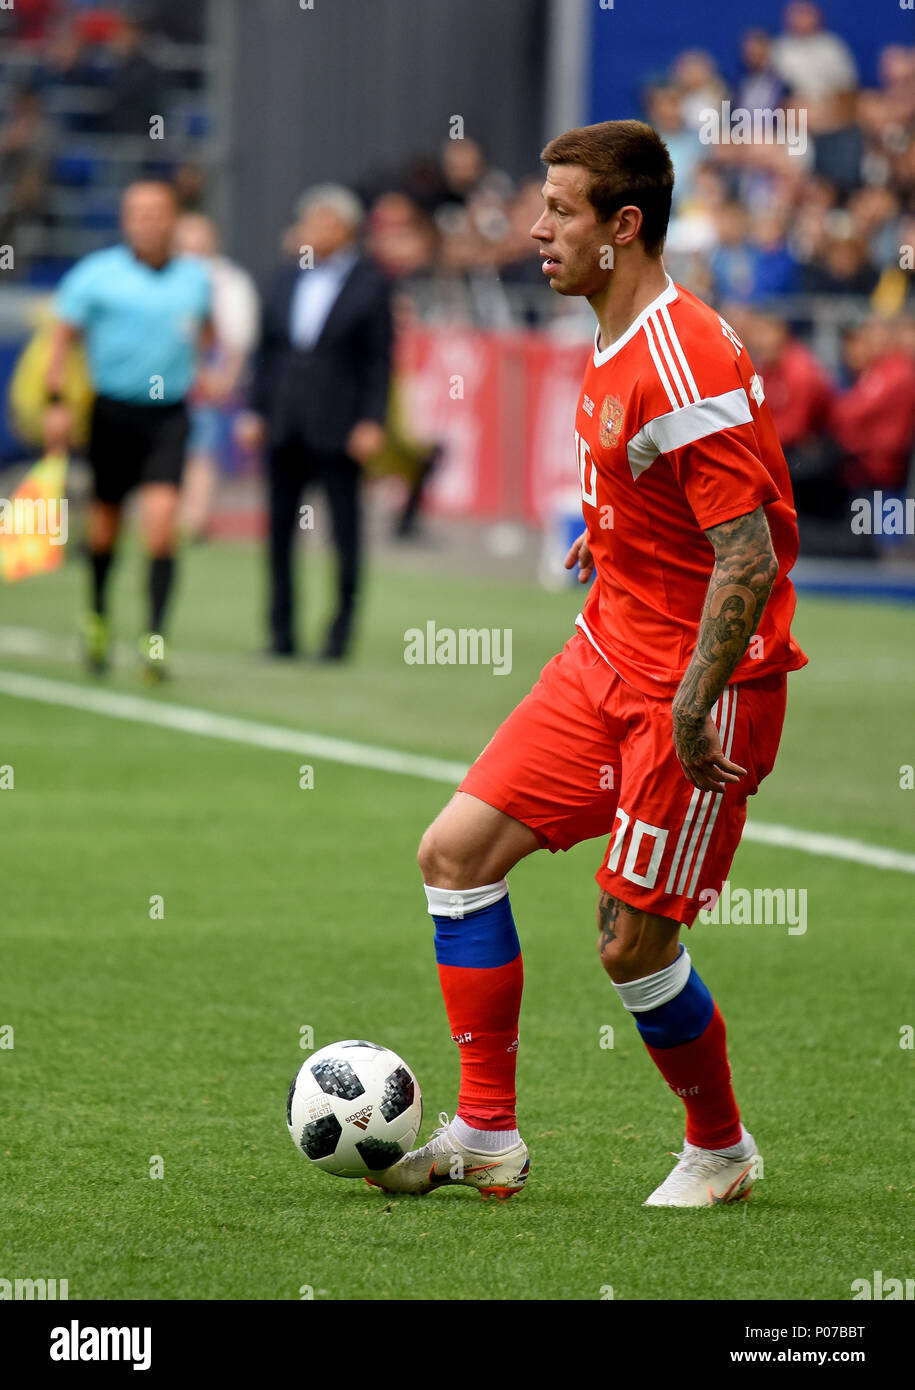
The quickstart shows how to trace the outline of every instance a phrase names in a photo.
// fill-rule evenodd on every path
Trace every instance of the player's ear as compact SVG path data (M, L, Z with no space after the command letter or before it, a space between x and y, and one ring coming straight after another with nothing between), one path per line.
M633 205L626 205L618 209L611 220L611 224L614 243L619 247L628 246L636 240L641 230L643 218L641 210Z

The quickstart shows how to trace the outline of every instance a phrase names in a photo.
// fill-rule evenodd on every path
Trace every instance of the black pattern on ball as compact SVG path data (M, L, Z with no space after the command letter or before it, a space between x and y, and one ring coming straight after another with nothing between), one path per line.
M286 1106L286 1111L287 1125L291 1130L292 1124L292 1104L298 1077L298 1073L291 1081L288 1092Z
M332 1058L312 1064L311 1071L323 1093L347 1100L353 1100L364 1093L364 1087L349 1064L336 1058Z
M309 1159L316 1160L328 1157L334 1152L342 1132L341 1125L334 1115L329 1115L320 1118L304 1126L300 1141L300 1146Z
M368 1138L356 1144L356 1149L369 1171L381 1171L391 1166L402 1157L404 1150L398 1143L374 1138Z
M374 1050L381 1051L385 1050L382 1046L365 1040L353 1040L339 1044L340 1047L362 1047Z
M404 1066L400 1066L386 1079L383 1093L379 1108L384 1118L389 1122L399 1116L413 1103L415 1091L413 1078Z

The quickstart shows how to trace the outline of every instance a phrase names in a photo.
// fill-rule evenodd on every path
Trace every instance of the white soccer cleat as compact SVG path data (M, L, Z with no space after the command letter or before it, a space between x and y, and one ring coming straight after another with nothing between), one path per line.
M731 1203L749 1198L761 1161L752 1136L744 1130L742 1147L744 1151L738 1156L726 1156L717 1151L699 1148L687 1142L676 1166L665 1180L642 1205L652 1207L700 1207Z
M392 1193L410 1193L421 1195L443 1188L464 1185L476 1188L483 1199L494 1198L503 1201L522 1190L530 1171L530 1164L527 1146L522 1141L501 1153L479 1153L465 1147L451 1135L448 1113L439 1114L440 1126L426 1145L405 1155L389 1168L365 1179L369 1184Z

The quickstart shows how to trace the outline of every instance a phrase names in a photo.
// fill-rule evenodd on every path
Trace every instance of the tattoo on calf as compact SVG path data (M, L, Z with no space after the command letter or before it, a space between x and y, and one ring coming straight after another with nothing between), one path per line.
M598 906L598 915L600 932L599 941L599 950L602 956L605 949L617 937L616 924L621 911L633 914L642 910L630 905L602 890L600 896Z

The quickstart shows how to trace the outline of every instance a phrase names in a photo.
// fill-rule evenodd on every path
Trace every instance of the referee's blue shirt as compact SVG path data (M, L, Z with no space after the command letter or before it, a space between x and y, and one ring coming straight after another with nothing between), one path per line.
M67 272L58 286L55 308L59 318L83 332L93 384L98 394L134 404L170 404L183 400L195 379L197 338L210 309L210 280L204 261L188 256L175 257L158 270L137 259L126 244L88 254Z

